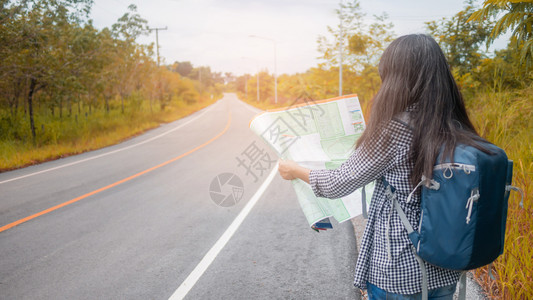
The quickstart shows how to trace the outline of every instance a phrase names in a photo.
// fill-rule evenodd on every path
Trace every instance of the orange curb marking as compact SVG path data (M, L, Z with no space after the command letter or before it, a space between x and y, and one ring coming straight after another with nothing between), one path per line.
M204 147L220 137L228 130L232 119L230 111L228 115L228 120L226 125L224 129L214 137L202 144L170 160L138 173L101 188L65 202L42 211L37 213L0 227L0 233L21 224L53 211L81 200L101 192L109 189L138 177L152 171L169 164L182 158Z

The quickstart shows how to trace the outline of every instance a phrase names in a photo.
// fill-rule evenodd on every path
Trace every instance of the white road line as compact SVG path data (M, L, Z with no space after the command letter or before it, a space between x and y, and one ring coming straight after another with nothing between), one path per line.
M21 179L60 169L81 163L113 154L127 150L141 145L162 137L179 129L185 126L194 121L203 115L214 107L214 103L198 115L190 120L172 129L161 134L144 141L122 148L95 156L85 159L77 161L56 167L51 168L36 172L21 176L6 180L0 182L2 184Z
M255 205L275 176L278 170L278 164L276 164L271 172L266 179L239 214L223 234L195 268L171 296L168 300L174 300L183 299L188 293L207 269L227 243L240 226L251 210Z

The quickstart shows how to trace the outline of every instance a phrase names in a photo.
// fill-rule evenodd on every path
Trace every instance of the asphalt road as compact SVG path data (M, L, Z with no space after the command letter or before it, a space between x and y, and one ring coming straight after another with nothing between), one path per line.
M232 94L226 94L224 98L211 106L188 117L163 126L115 146L30 167L0 174L0 299L168 299L198 265L250 200L275 166L275 154L248 129L248 122L258 111L240 101ZM291 186L276 174L256 204L226 244L188 292L185 299L355 299L356 291L352 284L356 255L356 243L351 223L335 224L333 230L317 233L308 228ZM242 181L242 200L231 206L218 205L211 199L212 180L222 173L231 173ZM239 165L238 158L246 162L257 157L265 170L245 169L246 164ZM217 194L225 195L231 192L226 183Z

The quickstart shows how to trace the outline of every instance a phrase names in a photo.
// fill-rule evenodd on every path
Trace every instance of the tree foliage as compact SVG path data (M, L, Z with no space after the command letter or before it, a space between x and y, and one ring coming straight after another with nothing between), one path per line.
M318 46L318 50L321 54L321 58L323 62L320 66L326 68L340 65L339 64L340 55L342 55L343 64L345 64L349 67L357 65L357 58L351 54L347 46L349 38L353 35L359 34L364 31L364 26L363 19L365 14L361 12L360 3L356 0L352 0L345 3L341 2L336 12L339 19L339 24L335 27L327 26L330 37L320 35L317 40Z
M483 46L491 43L494 38L492 34L498 25L488 18L474 18L480 11L474 6L472 1L468 1L464 9L448 19L443 19L426 23L429 33L434 36L445 53L457 81L468 100L480 90L489 90L493 92L505 90L510 88L515 89L525 88L531 84L532 78L532 73L522 66L520 54L523 45L511 42L506 49L496 51L491 59Z
M173 65L173 71L179 73L180 75L185 77L190 75L191 72L193 68L193 66L190 61L178 62L176 61Z
M515 48L521 52L521 62L525 62L529 67L533 62L533 3L530 1L512 0L508 1L502 0L485 0L483 7L472 14L468 20L470 22L480 21L499 18L493 27L487 42L492 43L498 37L509 30L512 30L512 39ZM499 17L502 13L503 15Z
M449 19L444 18L438 21L427 22L426 25L429 32L437 41L443 50L451 67L456 69L460 76L464 74L479 64L484 57L482 48L490 34L491 21L485 20L474 22L466 22L476 9L471 0L466 2L466 7Z
M340 23L335 27L328 27L329 36L319 36L317 41L321 62L317 68L311 68L307 72L288 76L279 76L279 87L281 100L286 99L310 98L317 99L332 97L338 95L339 77L339 59L342 53L342 62L343 94L356 93L363 102L370 100L380 87L380 79L377 68L381 54L385 48L394 39L393 25L388 20L388 15L384 13L378 16L374 16L374 22L369 25L364 23L364 14L361 10L359 1L353 0L340 4L336 12Z
M46 135L46 124L39 123L43 116L50 115L61 118L84 115L88 118L95 110L100 109L108 113L117 108L123 115L129 111L142 109L144 100L152 111L157 103L162 110L173 100L191 104L198 100L201 93L214 93L216 79L208 68L204 71L202 84L173 72L170 67L158 67L153 58L153 45L140 45L135 40L141 35L147 33L147 21L138 14L134 5L130 5L127 12L110 27L98 31L88 17L93 0L20 0L18 1L0 1L0 140L43 141L38 137ZM20 128L20 120L27 118L29 127ZM189 62L191 73L193 68Z

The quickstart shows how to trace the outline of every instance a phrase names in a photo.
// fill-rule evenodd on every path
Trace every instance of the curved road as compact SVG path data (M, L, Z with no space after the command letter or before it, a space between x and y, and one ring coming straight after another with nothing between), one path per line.
M171 297L190 299L355 299L355 290L352 285L352 275L356 258L356 244L352 226L349 222L334 225L334 229L318 234L308 228L291 186L275 173L271 183L266 180L275 169L276 155L248 129L248 122L259 111L240 101L232 94L226 94L222 100L186 118L163 126L115 146L30 167L0 174L0 299L167 299ZM243 190L238 182L223 185L219 191L211 182L222 173L241 178ZM214 252L219 240L238 216L245 217L228 240ZM223 197L235 193L238 204L227 206L231 198L219 206L211 199L210 188ZM249 202L254 205L247 215L240 214ZM266 190L261 194L256 192L265 181ZM191 273L198 275L194 281L187 281ZM176 291L187 285L186 293ZM208 255L213 263L204 264ZM196 272L203 263L203 271Z

